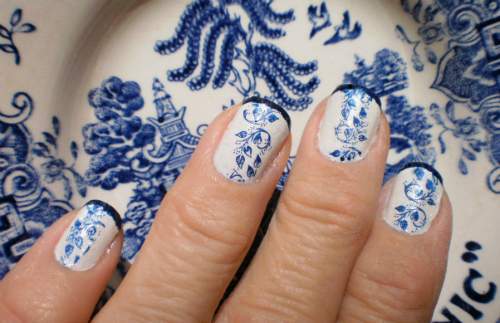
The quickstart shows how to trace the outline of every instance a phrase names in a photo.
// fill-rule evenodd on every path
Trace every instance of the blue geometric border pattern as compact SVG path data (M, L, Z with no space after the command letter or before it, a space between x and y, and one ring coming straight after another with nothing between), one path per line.
M431 52L429 62L437 64L437 70L432 87L447 96L449 101L444 108L436 104L431 105L432 114L436 122L442 129L439 139L441 153L446 153L447 149L445 134L451 134L461 147L462 153L457 164L459 171L465 175L470 171L467 163L476 161L478 153L486 153L492 168L486 180L489 190L500 195L500 27L500 2L496 0L474 0L468 1L448 0L418 1L402 0L402 7L419 24L418 33L420 40L411 43L423 42L427 52ZM436 53L437 44L447 40L447 45L444 51ZM462 119L456 115L468 115Z

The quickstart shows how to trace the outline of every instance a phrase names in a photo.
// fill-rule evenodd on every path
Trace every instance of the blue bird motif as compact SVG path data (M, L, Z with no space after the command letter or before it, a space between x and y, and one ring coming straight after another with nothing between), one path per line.
M313 24L309 37L311 39L319 32L326 28L331 26L332 24L328 10L325 2L323 1L320 6L310 5L308 8L308 20Z
M334 34L328 39L324 43L324 45L329 45L338 43L344 40L353 40L357 38L361 35L362 30L362 26L359 22L355 22L353 26L351 26L351 21L349 12L345 11L343 14L343 19L341 24L334 27Z

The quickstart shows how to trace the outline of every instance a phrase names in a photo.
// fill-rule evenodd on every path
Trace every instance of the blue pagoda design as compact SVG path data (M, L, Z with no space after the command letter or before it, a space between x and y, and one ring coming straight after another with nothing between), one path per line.
M187 107L177 108L174 104L172 98L158 78L153 79L152 85L155 116L142 119L134 114L145 106L139 83L132 81L124 81L117 77L112 76L102 82L100 87L93 89L89 92L89 103L95 110L95 116L99 122L86 124L83 129L85 151L92 156L90 163L85 175L87 184L107 190L112 190L122 184L134 184L133 193L128 202L123 221L125 240L123 251L124 258L132 260L141 247L153 221L162 199L180 174L195 150L205 125L199 126L196 135L189 130L185 122Z
M157 118L148 117L148 120L158 131L161 141L161 145L156 152L147 151L147 158L151 161L157 163L165 163L164 171L171 171L183 168L191 156L195 148L199 141L199 138L191 134L184 121L186 109L184 106L177 110L172 102L170 94L166 92L162 83L156 77L153 82L154 102L157 114Z

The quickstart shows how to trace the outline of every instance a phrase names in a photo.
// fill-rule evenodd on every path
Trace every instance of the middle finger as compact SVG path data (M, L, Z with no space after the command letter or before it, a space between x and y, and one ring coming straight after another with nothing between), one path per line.
M365 89L348 85L339 87L328 99L322 102L311 118L304 133L294 166L267 234L256 256L242 281L220 311L219 320L228 322L237 321L246 317L271 321L321 322L334 320L352 267L369 234L378 201L388 149L389 132L387 123L380 108L380 100Z

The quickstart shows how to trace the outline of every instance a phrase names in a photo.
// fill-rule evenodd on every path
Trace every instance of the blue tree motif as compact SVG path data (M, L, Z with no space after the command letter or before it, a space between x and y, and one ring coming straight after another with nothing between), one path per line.
M408 201L408 203L398 205L395 209L397 216L395 220L395 224L405 231L408 227L409 221L413 224L414 228L421 228L425 226L427 222L427 214L423 207L425 205L436 206L436 190L438 185L439 185L437 177L433 176L425 180L424 176L425 174L423 168L417 167L414 171L416 178L404 183L404 193Z
M443 136L450 131L456 139L460 140L461 146L461 156L458 162L458 167L461 173L464 175L468 174L468 168L465 160L474 161L478 160L476 154L481 152L487 145L487 141L477 138L480 136L485 136L478 121L474 117L470 116L463 118L456 118L456 107L453 101L448 101L445 107L444 112L446 119L442 116L443 109L439 107L435 102L430 107L433 118L442 128L438 138L442 155L446 152L446 144Z
M36 27L31 23L22 23L22 16L23 12L21 8L16 8L13 12L10 18L9 24L8 28L1 24L0 25L0 37L6 40L8 42L0 44L0 51L10 54L14 55L15 64L20 66L21 60L21 56L19 51L14 41L14 33L30 33L36 31Z
M406 164L413 161L422 161L432 165L435 163L435 150L431 145L432 137L429 130L433 127L426 116L425 109L420 106L411 106L406 97L392 95L387 98L385 114L389 117L391 133L390 144L390 148L398 154L404 154L396 164L388 164L385 176L385 180L398 172Z
M176 52L184 46L188 46L184 66L167 72L168 80L182 82L192 75L201 63L200 73L187 81L188 87L192 90L199 90L206 87L211 80L214 89L221 88L228 82L245 96L257 94L256 79L263 79L272 94L270 98L290 110L304 110L313 102L309 95L319 86L319 80L315 75L303 84L297 77L309 75L317 70L317 61L299 64L283 51L273 44L253 41L253 34L256 30L263 38L275 39L285 36L286 32L281 28L272 28L269 23L284 25L295 19L293 9L283 13L276 13L271 7L271 2L263 0L219 0L216 6L212 0L195 0L184 10L173 36L166 40L157 41L154 48L158 54L168 55ZM249 17L251 22L246 30L242 25L240 17L230 14L229 6L234 4L241 7ZM218 39L223 37L220 49L219 65L216 71L215 56ZM203 50L200 52L204 29L208 29L204 37ZM244 66L241 70L236 67L237 60ZM249 85L241 84L244 79L248 79Z
M53 183L57 181L62 181L64 186L64 196L65 200L71 200L73 196L73 182L77 191L82 197L86 197L86 184L84 178L75 170L74 166L78 156L79 147L75 141L70 142L70 149L73 160L71 164L67 165L65 161L58 156L58 138L60 134L60 120L56 117L52 117L52 128L53 132L44 131L42 134L45 140L33 143L31 150L34 155L45 160L41 165L41 171L42 179L47 183Z
M119 184L131 183L134 179L132 165L133 160L140 164L146 162L142 156L141 148L152 142L156 129L151 125L144 125L141 119L133 114L138 110L143 108L144 104L139 85L135 82L124 82L115 76L103 81L101 87L91 90L88 96L89 103L95 110L95 115L99 122L85 125L82 130L84 138L84 150L92 156L88 169L85 176L91 186L100 186L104 189L111 190Z

